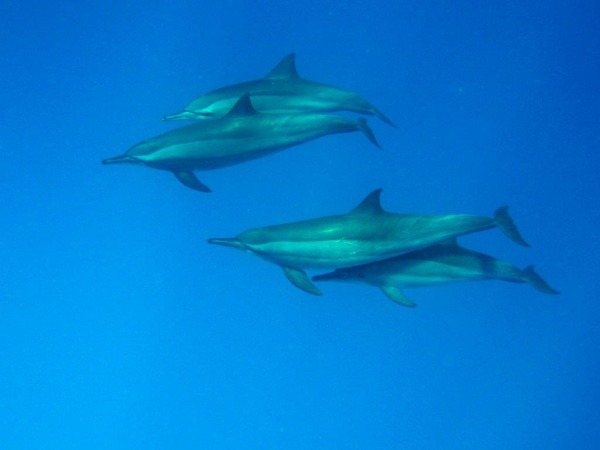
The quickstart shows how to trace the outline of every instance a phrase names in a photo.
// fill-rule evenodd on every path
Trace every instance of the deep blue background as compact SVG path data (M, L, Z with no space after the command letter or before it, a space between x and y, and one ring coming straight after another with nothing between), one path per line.
M355 449L592 449L600 439L599 283L600 11L596 1L358 1L354 2L242 1L198 2L185 0L108 2L3 0L0 4L0 390L0 449L324 448ZM498 205L507 204L532 249L519 248L495 230L462 239L465 244L522 266L532 264L563 295L548 297L526 286L492 281L406 291L420 307L408 310L391 302L375 289L364 285L323 284L324 297L314 298L292 287L277 267L238 252L205 244L207 237L231 236L248 228L346 212L376 187L383 187L382 206L393 212L491 214ZM176 112L197 95L220 86L263 76L288 52L295 51L300 75L360 92L400 125L397 130L372 117L369 121L385 150L380 152L358 134L332 136L244 165L199 174L215 193L205 195L185 188L167 173L135 167L103 167L100 161L173 126L160 122L161 115Z

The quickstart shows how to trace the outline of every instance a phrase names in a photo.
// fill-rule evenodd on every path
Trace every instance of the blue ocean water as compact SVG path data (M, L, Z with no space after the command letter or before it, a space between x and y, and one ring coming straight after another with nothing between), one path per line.
M105 2L5 0L0 4L1 109L0 222L0 449L321 449L593 449L600 440L599 253L600 7L595 1L404 1L320 2L227 0L209 3L182 0ZM532 248L518 248L495 229L467 237L460 242L523 267L532 263L561 296L546 296L528 286L494 281L405 290L418 308L402 308L368 285L323 283L324 297L313 297L293 287L276 266L240 252L206 244L208 237L231 236L249 228L347 212L375 188L383 188L382 202L387 211L426 214L462 213L488 215L505 203ZM161 116L178 111L197 95L231 83L262 77L287 53L296 51L298 70L303 77L358 91L399 124L397 130L372 117L368 121L385 150L378 150L358 133L330 136L259 160L199 175L215 192L206 195L183 187L169 173L130 166L101 166L100 161L179 124L162 123Z

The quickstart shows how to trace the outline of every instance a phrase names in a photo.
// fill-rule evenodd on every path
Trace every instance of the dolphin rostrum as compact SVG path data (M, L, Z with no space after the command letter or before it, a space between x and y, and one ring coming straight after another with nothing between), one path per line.
M381 188L371 193L355 208L347 214L326 217L298 222L252 229L244 232L233 238L212 238L207 242L231 247L255 254L282 267L286 276L297 287L311 294L320 295L320 291L308 278L304 270L310 268L342 268L382 260L404 253L429 246L451 238L496 227L500 228L509 238L521 245L528 246L509 215L507 206L499 208L493 218L470 215L443 215L431 216L389 213L383 210L380 203Z
M262 79L240 83L214 90L197 98L184 108L182 112L163 117L163 120L175 120L220 117L227 113L239 98L246 92L250 93L255 108L261 112L293 113L304 112L320 112L347 111L376 116L390 125L395 126L392 121L365 99L356 93L324 84L303 79L298 75L295 64L295 54L292 53L283 58L277 66L266 76Z
M104 160L103 164L127 163L144 165L153 168L171 171L181 183L192 189L210 193L210 189L198 180L192 171L214 169L232 165L267 155L316 138L331 134L360 131L375 145L381 148L364 118L355 121L337 115L307 113L301 114L287 114L259 113L255 110L247 92L237 102L225 116L215 120L198 122L191 125L172 130L134 145L123 155Z
M455 282L485 280L495 279L518 283L528 283L541 292L548 294L559 294L559 292L550 287L537 273L532 265L522 270L513 265L484 254L461 247L454 238L438 244L381 261L340 269L325 274L313 276L312 281L336 281L363 282L380 288L387 297L401 305L412 307L416 305L404 295L400 288L430 286Z

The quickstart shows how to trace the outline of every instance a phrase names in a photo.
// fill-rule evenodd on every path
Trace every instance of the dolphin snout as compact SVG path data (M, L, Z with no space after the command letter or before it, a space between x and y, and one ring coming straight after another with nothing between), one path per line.
M197 111L195 112L185 111L181 111L181 112L164 116L162 118L163 121L167 121L190 120L194 120L206 118L209 118L213 116L211 113L206 113Z
M239 241L238 239L234 238L210 238L209 240L208 238L208 243L213 244L236 248L242 250L247 250L246 246Z
M162 118L163 121L169 121L184 120L192 118L188 116L188 114L184 112L179 112L181 113L177 113L164 116Z
M102 164L106 165L111 164L132 163L140 163L139 161L127 155L120 155L122 156L118 156L106 159L102 161Z

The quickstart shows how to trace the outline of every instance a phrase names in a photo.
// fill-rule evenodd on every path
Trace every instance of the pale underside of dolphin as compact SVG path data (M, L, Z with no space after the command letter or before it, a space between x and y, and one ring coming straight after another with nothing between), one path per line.
M209 243L233 247L256 255L281 267L288 278L295 286L311 294L320 295L320 291L308 278L304 270L310 268L333 269L353 266L382 260L435 244L454 237L498 227L511 239L521 245L528 246L508 214L508 207L500 207L493 218L470 215L442 215L432 216L388 213L380 205L380 188L367 196L356 208L345 214L280 225L257 228L246 231L233 238L209 238Z
M389 298L399 304L410 307L417 306L403 294L402 288L433 286L458 282L485 280L502 280L517 283L528 283L541 292L548 294L559 294L559 292L550 287L537 273L532 266L522 269L503 261L481 253L467 249L457 244L454 238L445 242L385 260L336 270L328 273L314 276L312 281L338 281L366 283L378 287Z
M164 120L176 120L210 118L219 117L227 113L239 98L246 92L250 94L255 108L261 112L269 112L284 113L350 111L362 114L374 115L390 125L395 126L391 120L361 96L356 93L324 84L303 79L298 74L295 63L295 54L292 53L283 58L279 63L268 75L261 79L236 84L211 91L197 98L184 108L182 112L163 117Z
M364 118L353 120L338 115L309 113L299 114L286 114L260 113L255 110L248 94L244 94L224 117L214 120L197 122L191 125L175 129L137 144L129 149L124 155L104 160L102 164L116 164L120 163L137 164L172 172L181 183L192 189L204 192L210 192L209 188L200 181L192 171L199 170L209 170L237 164L264 156L330 134L360 131L375 145L381 148Z

